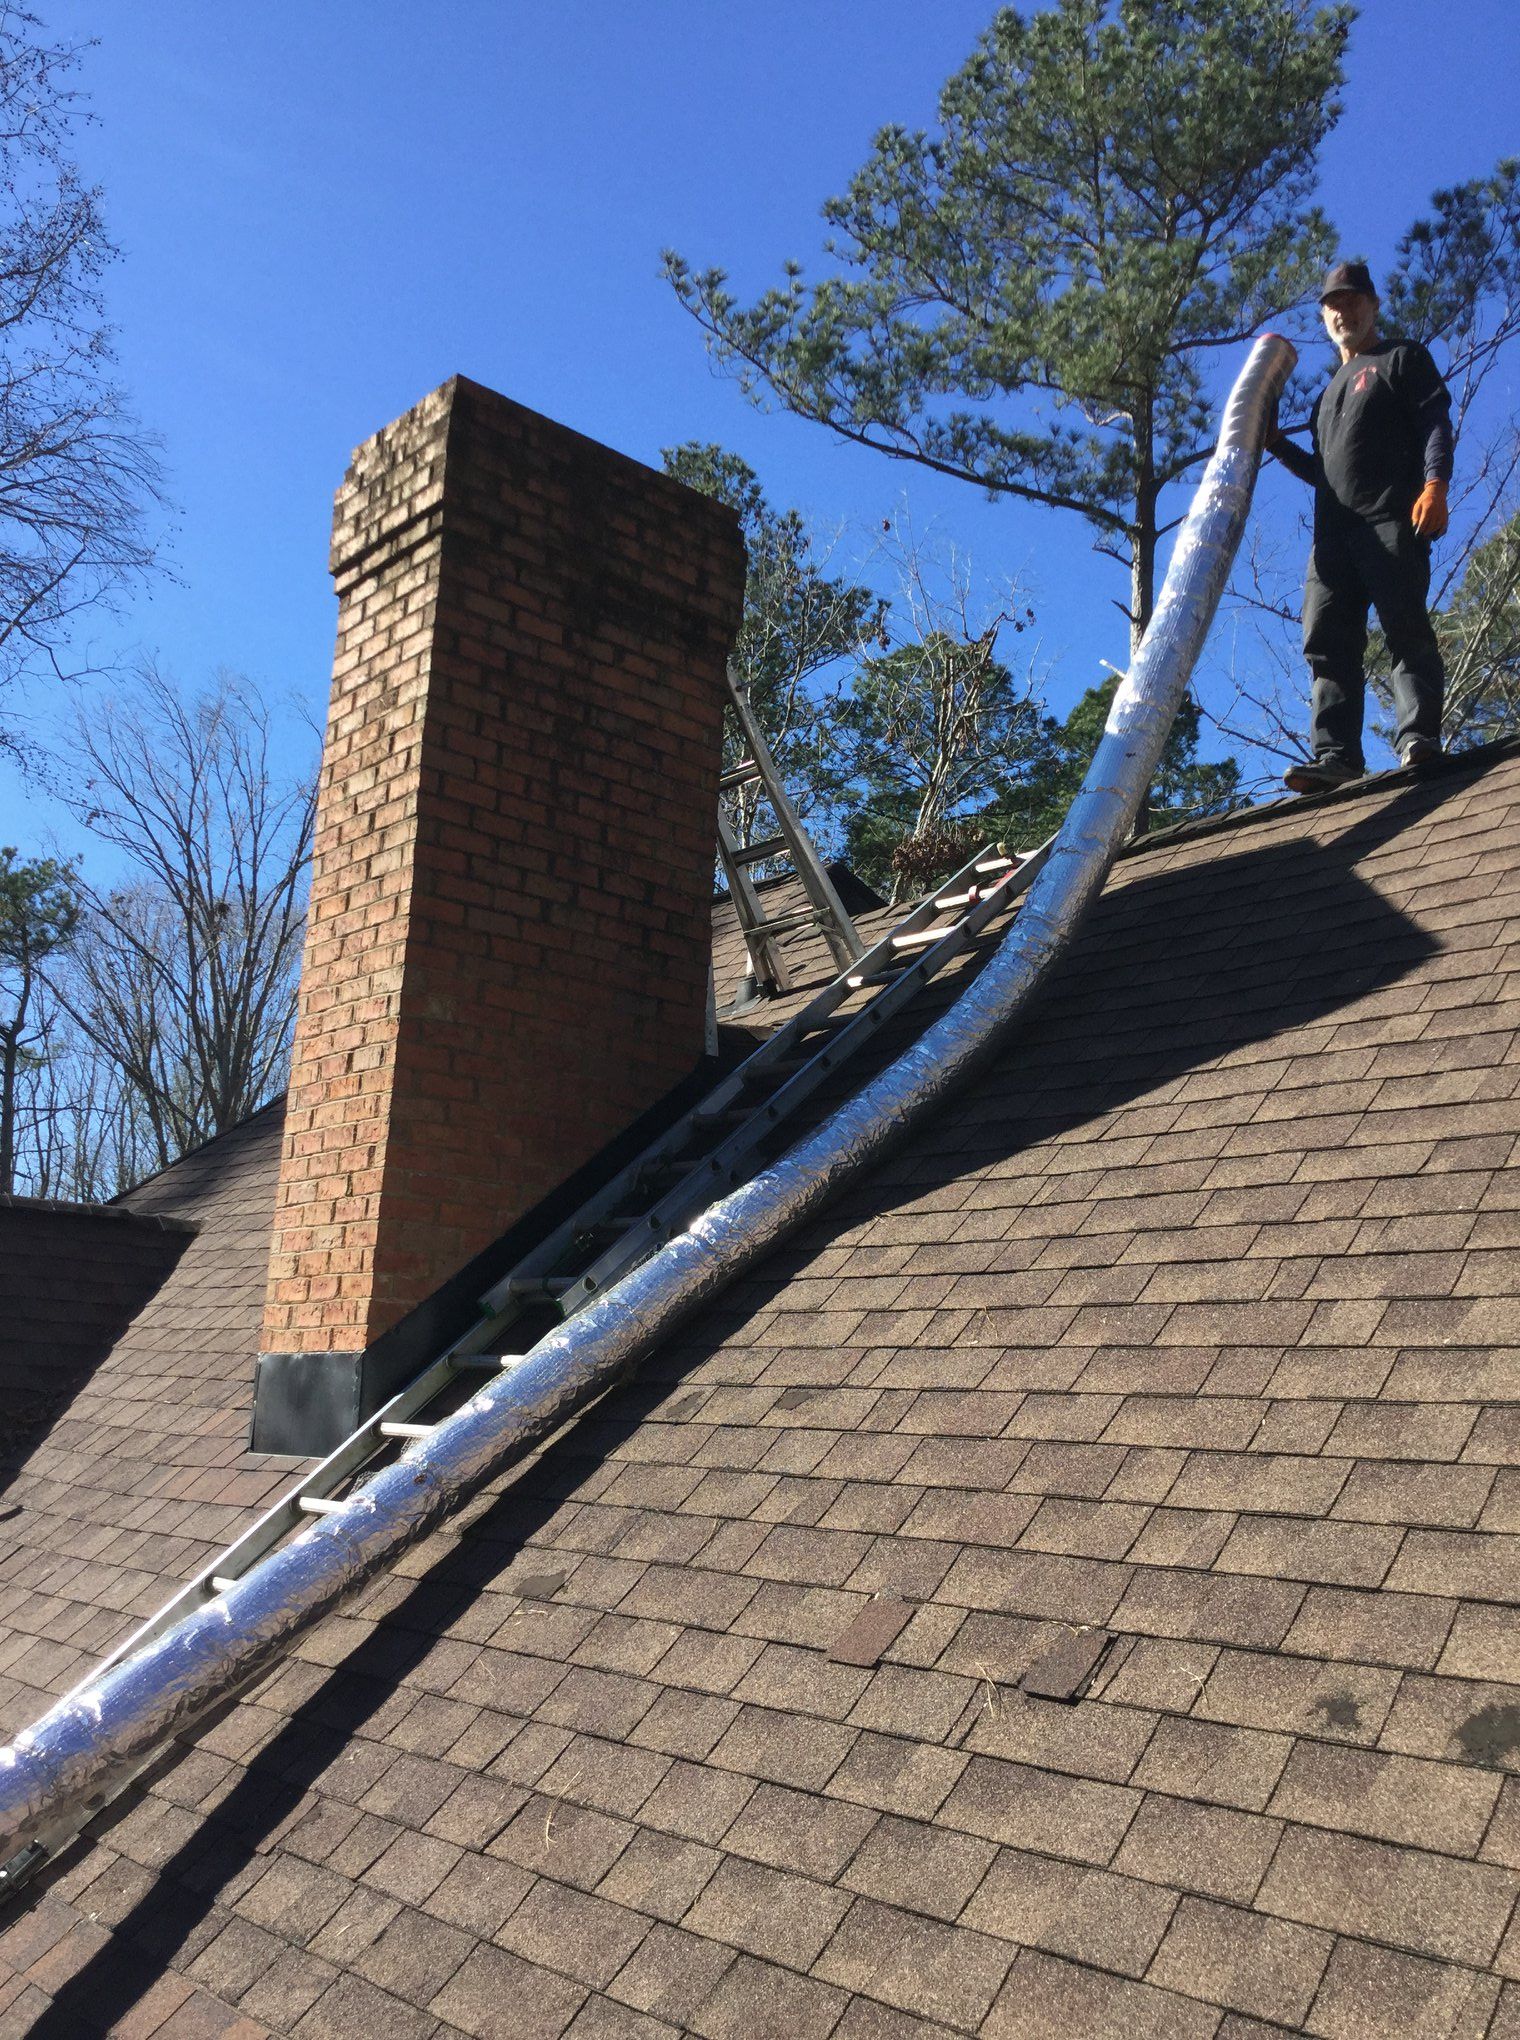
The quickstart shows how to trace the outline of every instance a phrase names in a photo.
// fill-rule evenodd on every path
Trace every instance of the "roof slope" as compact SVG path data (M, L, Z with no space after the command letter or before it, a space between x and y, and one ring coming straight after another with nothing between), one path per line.
M0 1440L7 1450L68 1401L172 1270L194 1228L183 1220L109 1207L0 1195Z
M0 1714L9 1735L79 1677L135 1622L147 1615L290 1478L287 1465L244 1454L279 1154L281 1114L271 1107L128 1195L117 1207L140 1224L149 1218L191 1223L196 1229L177 1261L45 1436L22 1446L6 1502L23 1512L0 1531Z
M0 1934L13 2028L47 2032L537 2035L1156 2035L1520 2034L1520 1567L1520 1169L1520 757L1496 755L1158 844L1126 860L1028 1029L990 1076L617 1392L321 1628ZM18 1486L26 1540L1 1562L11 1722L75 1670L76 1642L135 1564L119 1542L189 1503L182 1442L158 1493L140 1465L136 1506L108 1490L124 1404L156 1423L120 1349L76 1406L67 1467L52 1436ZM1094 1623L1118 1633L1091 1696L1070 1707L1023 1696L1014 1683L1055 1638ZM209 1487L255 1476L228 1455L231 1379L202 1378ZM913 1603L896 1635L830 1655L875 1595ZM232 1341L233 1305L198 1335L207 1357ZM254 1208L252 1135L238 1199Z

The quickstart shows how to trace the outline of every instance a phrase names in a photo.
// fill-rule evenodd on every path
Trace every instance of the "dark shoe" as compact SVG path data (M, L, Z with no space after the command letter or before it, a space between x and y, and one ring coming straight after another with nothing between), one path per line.
M1326 792L1355 781L1364 776L1364 768L1351 766L1336 760L1327 759L1295 764L1284 774L1284 782L1289 790L1306 795Z
M1443 752L1439 741L1419 737L1410 739L1403 747L1400 755L1402 767L1419 767L1440 758Z

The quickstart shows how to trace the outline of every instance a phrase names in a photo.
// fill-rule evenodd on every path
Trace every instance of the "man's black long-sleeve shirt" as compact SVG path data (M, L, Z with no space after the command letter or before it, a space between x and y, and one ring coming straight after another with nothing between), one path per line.
M1405 519L1426 481L1451 479L1454 445L1450 419L1450 395L1428 350L1418 343L1385 339L1340 365L1311 411L1312 452L1283 439L1272 449L1276 457L1293 473L1316 489L1316 522L1348 513L1373 522Z

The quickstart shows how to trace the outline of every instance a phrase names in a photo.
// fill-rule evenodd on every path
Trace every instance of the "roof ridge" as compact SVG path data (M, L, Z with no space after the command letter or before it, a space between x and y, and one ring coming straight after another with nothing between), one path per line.
M1322 793L1306 796L1287 793L1246 806L1224 815L1205 817L1148 833L1122 848L1119 857L1126 860L1149 850L1241 828L1285 812L1315 811L1327 805L1349 803L1386 789L1428 783L1442 777L1460 778L1487 770L1508 758L1520 756L1520 734L1424 761L1418 765L1400 766L1381 772L1373 772Z
M288 1092L283 1084L278 1091L239 1120L216 1132L164 1165L152 1171L115 1195L101 1209L112 1209L124 1205L126 1200L215 1145L250 1126L262 1116L278 1108L283 1110Z
M13 1212L36 1215L63 1215L105 1219L117 1224L126 1223L142 1228L193 1233L198 1229L192 1221L173 1216L150 1212L139 1212L115 1201L103 1203L28 1196L12 1193L0 1193L0 1213Z

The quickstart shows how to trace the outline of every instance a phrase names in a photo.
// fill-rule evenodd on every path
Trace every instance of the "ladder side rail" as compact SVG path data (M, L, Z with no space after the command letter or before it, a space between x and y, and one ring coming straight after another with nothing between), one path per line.
M765 915L732 831L720 808L718 819L718 850L756 981L782 993L791 989L791 975L778 941L763 929Z
M648 1170L674 1158L702 1117L712 1118L738 1106L754 1078L775 1062L785 1059L804 1035L827 1018L852 990L842 975L829 983L810 1006L783 1025L689 1110L529 1252L479 1298L480 1320L449 1351L459 1353L479 1351L521 1313L522 1304L513 1287L526 1279L549 1276L576 1239L635 1193Z
M799 1038L817 1027L859 988L851 981L862 973L893 960L893 938L928 927L942 910L938 899L953 888L973 886L986 869L992 852L984 845L957 872L922 897L869 946L847 964L733 1073L741 1080L756 1068L790 1050ZM1056 839L1054 834L1025 859L1031 879ZM1010 871L1019 872L1023 866L1008 859ZM978 889L985 893L992 888L983 886Z
M856 990L850 975L891 962L893 937L929 926L939 913L936 896L953 887L974 884L990 853L984 847L939 887L924 896L906 914L820 988L808 1003L777 1029L703 1099L629 1163L481 1297L481 1311L499 1329L495 1314L505 1306L513 1279L548 1272L577 1234L612 1210L630 1192L640 1174L682 1145L696 1113L723 1110L737 1101L753 1078L771 1063L789 1056L801 1038L825 1022Z
M768 1100L762 1101L721 1145L694 1163L692 1170L569 1285L557 1301L568 1317L655 1250L710 1202L713 1196L743 1180L755 1151L886 1021L907 1005L944 966L971 945L977 935L1032 883L1048 857L1049 842L986 894L961 923L947 929L939 942L907 966L849 1021L846 1027Z
M481 1348L520 1314L510 1286L521 1278L548 1273L578 1234L613 1210L631 1192L642 1172L680 1147L696 1118L717 1116L738 1104L753 1078L772 1063L786 1059L797 1043L832 1015L854 989L851 977L895 961L894 939L929 925L941 911L938 898L955 887L972 887L990 864L1004 863L984 848L894 925L847 971L839 974L685 1116L482 1297L482 1322L471 1335L472 1347ZM931 948L873 996L813 1061L824 1057L813 1083L836 1068L846 1039L854 1047L903 1005L959 948ZM977 888L983 896L974 909L974 933L1033 881L1055 841L1053 836L1017 864L1008 859L1003 879ZM648 1214L630 1221L629 1235L637 1234L641 1254L659 1245L670 1229L648 1223L681 1188L678 1184ZM775 1097L787 1099L790 1111L815 1085L794 1089L813 1065L810 1061ZM589 1297L593 1290L580 1291L584 1276L576 1278L559 1300L563 1307ZM694 1161L689 1178L708 1181L710 1156ZM623 1242L618 1241L586 1273L593 1273Z
M969 910L976 913L995 890L1006 900L1024 889L1022 883L1011 892L1001 891L1009 879L1027 873L1026 883L1032 880L1042 866L1056 838L1052 836L1022 859L1000 859L984 846L955 873L930 892L913 909L893 925L843 973L844 981L854 990L871 972L895 961L901 937L928 930L938 915L949 909L941 902L958 888L969 890L975 886L980 898ZM987 871L999 864L1006 866L1003 879L980 883Z
M798 1039L800 1015L770 1037L671 1126L535 1246L480 1297L479 1309L489 1331L499 1330L506 1320L500 1315L512 1301L512 1285L527 1277L546 1276L580 1234L619 1206L650 1168L675 1155L701 1114L713 1115L736 1105L746 1089L746 1080L773 1061L781 1059ZM840 997L847 996L849 988L841 982Z
M127 1765L98 1804L87 1806L83 1814L66 1814L39 1828L33 1841L0 1869L0 1901L4 1901L77 1840L88 1836L92 1842L100 1837L90 1833L96 1821L136 1783L161 1764L171 1765L189 1749L206 1724L202 1721L184 1735L175 1735ZM262 1667L230 1687L220 1703L228 1706L242 1698L249 1686L256 1684L267 1668ZM91 1681L109 1671L111 1661L104 1661L90 1677ZM156 1640L157 1632L142 1639L144 1646ZM194 1611L181 1608L180 1617Z
M799 1016L770 1037L673 1124L516 1263L510 1271L480 1295L481 1316L490 1319L492 1330L501 1328L497 1315L509 1301L512 1284L524 1277L548 1274L577 1236L614 1209L632 1191L641 1175L654 1165L673 1155L686 1139L699 1112L723 1110L736 1103L756 1070L781 1057L797 1040ZM845 985L838 996L849 995Z
M91 1679L159 1636L189 1608L214 1595L213 1580L238 1575L305 1521L301 1496L329 1496L384 1446L383 1423L405 1421L448 1385L455 1360L479 1349L479 1334L500 1331L506 1284L522 1274L543 1272L585 1228L631 1190L641 1170L679 1145L694 1120L737 1106L752 1076L787 1055L802 1035L835 1010L849 991L848 973L841 973L802 1011L777 1030L691 1110L567 1220L482 1299L482 1311L496 1299L490 1323L467 1332L286 1491L236 1539L188 1580L162 1608L108 1652L88 1675ZM964 943L929 951L882 990L770 1100L757 1102L755 1140L747 1142L741 1127L717 1151L694 1164L692 1174L653 1207L647 1218L666 1220L665 1231L686 1217L680 1194L693 1180L710 1177L715 1162L725 1171L774 1130L775 1120L795 1109L879 1024L902 1006ZM975 911L978 928L1032 879L1048 848L1045 844L1013 874L987 891ZM938 910L932 892L858 959L855 969L891 959L893 937L927 924ZM936 892L965 883L988 853L982 850Z
M328 1496L368 1462L386 1444L379 1428L384 1421L404 1421L439 1393L453 1374L451 1353L438 1358L298 1480L236 1538L186 1582L170 1600L104 1656L83 1681L62 1697L66 1701L97 1677L165 1632L185 1613L215 1597L214 1579L238 1576L309 1519L300 1506L302 1496Z
M759 770L760 780L788 846L795 871L819 915L819 924L841 971L859 958L865 945L824 867L776 768L771 752L748 700L748 696L730 661L726 671L728 686L750 756Z

